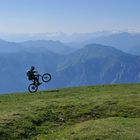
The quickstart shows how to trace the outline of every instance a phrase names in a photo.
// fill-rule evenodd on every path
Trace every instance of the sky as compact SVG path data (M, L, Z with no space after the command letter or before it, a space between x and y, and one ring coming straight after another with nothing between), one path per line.
M140 9L140 0L0 0L0 32L9 33L37 33L54 32L77 33L93 32L105 30L132 30L140 32L140 15L139 17Z

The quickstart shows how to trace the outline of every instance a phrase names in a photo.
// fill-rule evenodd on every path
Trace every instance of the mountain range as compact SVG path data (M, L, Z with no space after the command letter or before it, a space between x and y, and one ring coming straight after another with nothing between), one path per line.
M16 43L13 45L34 46L38 46L36 47L43 46L47 47L47 49L62 53L66 53L68 49L68 53L75 51L75 49L81 48L88 44L94 44L92 43L100 44L108 46L112 46L125 52L130 53L136 55L140 55L140 33L138 32L110 31L98 31L100 32L83 33L79 33L67 34L62 32L58 33L46 33L26 34L8 34L0 33L0 38L2 38L5 40L9 40L9 43ZM0 42L2 41L1 39Z
M86 85L102 84L111 83L120 83L135 82L139 82L140 80L139 74L140 70L140 68L139 57L125 53L112 47L100 45L98 44L90 44L72 54L68 56L67 56L58 69L57 74L58 72L58 79L62 80L59 83L60 86L62 82L65 86ZM64 75L64 78L61 79L61 76Z
M39 72L42 73L49 72L52 76L52 81L45 85L39 89L51 89L65 87L84 85L91 85L113 83L129 83L140 82L140 57L138 56L127 53L115 48L116 47L107 46L99 44L92 43L84 46L79 49L75 49L62 43L58 41L44 41L40 40L36 41L29 41L17 43L0 40L0 74L1 79L0 80L0 93L6 93L20 91L27 91L28 84L31 83L27 79L26 72L33 64Z
M115 33L106 32L101 34L99 34L95 36L93 36L93 35L88 38L84 39L83 40L78 42L79 41L75 41L67 43L67 45L69 45L75 48L80 48L85 46L85 45L94 43L101 44L109 46L112 46L125 52L136 55L140 55L140 34L138 33L121 32Z

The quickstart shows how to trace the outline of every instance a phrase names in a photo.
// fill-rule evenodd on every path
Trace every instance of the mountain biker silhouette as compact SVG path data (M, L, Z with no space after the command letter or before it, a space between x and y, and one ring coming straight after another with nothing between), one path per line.
M33 80L33 83L36 85L40 85L41 83L39 81L39 76L38 71L35 71L35 67L34 66L30 66L32 67L27 71L27 75L29 80Z

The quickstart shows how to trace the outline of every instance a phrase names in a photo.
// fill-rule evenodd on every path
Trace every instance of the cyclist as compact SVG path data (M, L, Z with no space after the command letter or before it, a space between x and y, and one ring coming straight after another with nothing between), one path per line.
M27 75L29 80L33 80L34 84L40 85L41 83L39 81L39 75L37 71L35 71L35 67L33 66L31 66L30 70L27 71Z

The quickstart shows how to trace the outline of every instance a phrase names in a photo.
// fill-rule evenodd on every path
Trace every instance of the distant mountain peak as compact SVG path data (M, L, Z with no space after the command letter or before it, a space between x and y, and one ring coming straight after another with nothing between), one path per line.
M99 44L90 44L86 45L83 49L81 49L83 53L87 53L87 55L94 57L99 57L114 56L118 56L126 54L125 53L113 47L109 46L107 46Z

